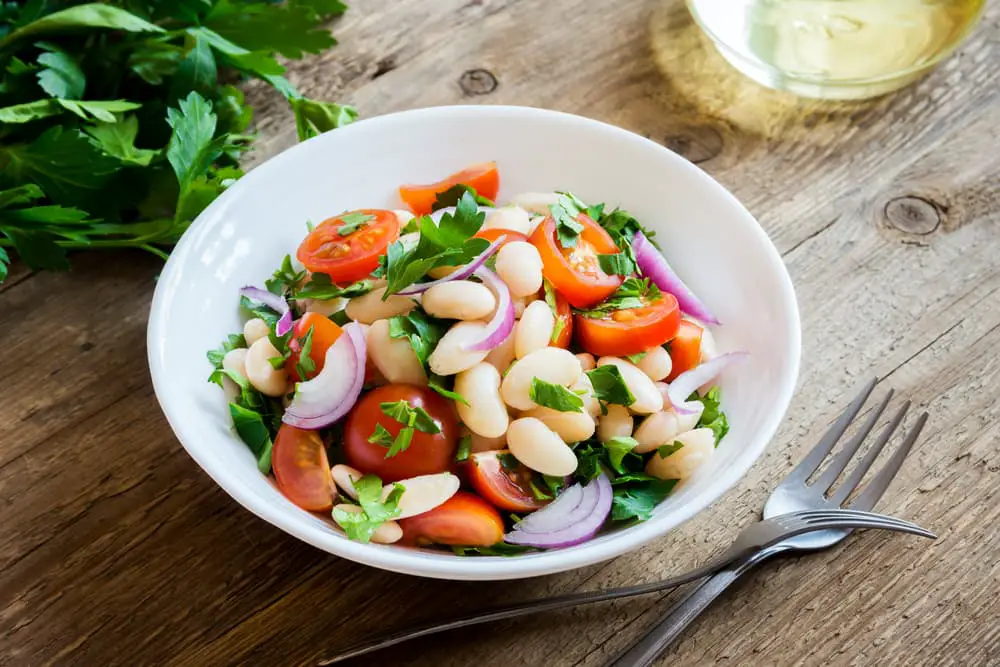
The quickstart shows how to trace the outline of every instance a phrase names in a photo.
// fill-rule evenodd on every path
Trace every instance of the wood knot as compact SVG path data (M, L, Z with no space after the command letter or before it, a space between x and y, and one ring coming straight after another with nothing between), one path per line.
M935 231L940 225L942 221L939 207L930 201L921 197L911 195L892 199L885 205L884 214L890 226L905 233L915 235L926 235Z
M485 95L493 92L498 87L498 81L495 75L488 70L481 68L476 68L464 72L459 79L458 83L465 94L471 96Z
M715 128L708 126L692 126L684 128L675 134L668 135L663 142L666 147L681 155L695 164L703 163L718 156L723 151L723 139L721 133Z

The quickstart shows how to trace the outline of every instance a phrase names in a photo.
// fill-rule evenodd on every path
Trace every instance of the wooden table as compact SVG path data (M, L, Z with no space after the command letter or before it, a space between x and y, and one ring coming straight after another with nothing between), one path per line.
M972 38L927 79L894 95L866 103L824 105L759 88L729 69L694 30L680 2L586 2L582 0L367 0L352 8L335 29L340 47L292 67L291 78L307 95L356 103L363 116L438 103L526 104L569 111L612 122L663 143L697 163L736 194L761 221L789 265L802 311L804 350L800 387L777 438L746 478L710 509L656 543L606 564L552 577L509 583L446 583L384 573L329 556L252 517L218 488L184 453L160 413L148 378L144 341L147 310L159 261L142 253L80 254L70 274L33 274L18 265L0 292L0 665L302 665L373 632L506 600L650 580L700 563L756 515L770 489L819 435L862 379L874 373L933 415L924 436L879 508L936 529L939 540L861 533L828 553L766 565L704 614L660 665L1000 665L1000 355L1000 6L993 2ZM413 643L359 665L595 667L641 632L670 604L656 597L524 620ZM254 89L266 154L293 142L290 117L280 100Z

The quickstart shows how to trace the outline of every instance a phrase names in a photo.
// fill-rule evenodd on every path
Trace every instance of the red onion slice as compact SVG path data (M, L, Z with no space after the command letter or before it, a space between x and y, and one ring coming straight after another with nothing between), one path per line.
M673 295L677 298L681 311L707 323L717 325L721 324L695 294L691 291L674 271L665 258L649 241L642 232L638 230L631 241L638 265L643 275L651 279L658 288Z
M544 511L540 510L533 512L516 524L516 530L528 533L544 533L563 527L568 523L567 518L580 506L584 496L584 487L578 483L564 489L553 501L544 507Z
M348 413L357 401L364 383L366 356L367 352L364 332L359 324L352 322L344 326L343 333L327 351L323 370L309 381L297 383L294 398L282 417L283 422L302 429L314 430L330 425Z
M461 268L442 278L430 282L414 284L396 293L403 296L409 296L423 293L433 286L457 280L463 280L474 274L480 267L484 266L487 261L499 248L507 236L501 235L494 242L490 244L486 250Z
M692 369L682 373L669 384L667 392L674 410L679 414L691 414L701 408L700 404L694 405L697 401L687 402L688 397L703 385L711 381L725 369L734 363L741 361L749 355L745 352L730 352L716 357L699 365Z
M497 306L494 316L488 323L482 339L473 343L464 345L464 349L468 351L488 351L497 347L507 339L513 331L516 315L511 295L506 285L499 276L487 267L483 266L476 270L474 275L480 278L487 287L493 291L497 298Z
M504 537L507 543L546 548L569 547L591 539L601 528L609 515L612 504L613 492L610 481L604 473L583 487L583 497L579 505L570 513L562 514L566 522L559 527L547 532L530 533L519 529L520 523ZM532 517L550 511L554 503L534 513ZM582 515L577 510L585 506L589 509Z
M279 336L283 336L291 330L293 322L292 315L290 308L286 301L282 296L274 294L264 289L252 286L245 286L240 290L240 294L250 299L261 303L277 312L280 316L275 327L275 333Z

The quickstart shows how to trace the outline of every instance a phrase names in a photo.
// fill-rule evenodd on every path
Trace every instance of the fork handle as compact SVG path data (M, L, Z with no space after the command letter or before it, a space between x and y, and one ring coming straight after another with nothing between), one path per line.
M700 585L672 608L663 619L652 628L637 642L616 658L606 664L605 667L649 667L672 642L717 598L742 576L758 564L785 550L784 548L770 547L757 552L710 577L705 578Z

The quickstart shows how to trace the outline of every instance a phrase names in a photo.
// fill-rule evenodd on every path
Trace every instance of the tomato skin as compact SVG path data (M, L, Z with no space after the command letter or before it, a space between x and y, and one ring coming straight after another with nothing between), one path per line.
M519 241L528 242L528 237L520 232L513 230L498 228L492 228L488 229L480 229L473 237L484 239L492 243L497 240L500 236L506 237L500 247L514 241Z
M504 510L516 512L530 512L541 508L550 501L535 498L528 485L532 474L527 468L507 471L500 462L499 456L506 453L506 450L475 453L471 455L465 468L469 483L477 493L496 507Z
M316 431L303 430L284 423L280 428L274 442L272 450L272 467L275 479L279 489L285 497L301 508L310 511L326 511L331 510L334 496L329 464L324 445Z
M286 368L291 379L296 382L304 380L299 376L296 367L300 359L302 343L311 326L313 330L310 357L315 364L315 371L311 374L312 378L324 369L326 353L342 333L342 328L328 318L318 313L308 312L295 323L292 337L288 343L291 353L286 363Z
M362 472L378 475L384 482L395 481L415 476L449 471L454 464L459 429L457 415L451 402L428 388L405 384L389 384L377 388L362 396L348 416L343 440L344 452L349 464ZM368 442L378 423L395 437L404 426L383 413L379 404L404 400L412 406L424 409L442 430L437 435L416 431L408 449L386 459L387 447Z
M578 344L586 351L596 356L624 356L639 353L667 342L674 338L680 326L681 319L677 299L672 295L664 292L659 299L641 308L614 311L602 318L590 318L579 315L574 316L574 324Z
M703 333L703 328L688 320L681 320L677 334L670 342L669 351L672 363L672 369L666 381L671 382L680 374L695 367L700 363L701 353L701 344Z
M362 209L352 212L374 216L368 223L345 236L339 236L339 230L343 225L340 216L329 218L314 228L301 243L295 255L308 271L328 274L331 280L338 283L351 283L367 276L378 267L380 255L385 254L387 247L399 237L399 224L397 216L392 211L377 209Z
M472 165L435 183L419 185L403 185L399 187L399 195L415 215L425 215L430 213L438 195L456 185L461 184L474 188L479 195L491 200L495 200L499 189L499 173L495 162L485 162Z
M574 319L569 302L560 293L556 292L556 327L562 326L558 333L550 343L551 346L568 349L572 339Z
M504 527L502 517L496 509L480 497L468 492L460 490L445 503L425 513L397 521L404 532L400 544L415 546L434 544L462 546L491 546L503 541Z
M613 240L601 226L582 212L576 219L584 226L573 248L563 248L557 239L556 224L551 215L536 227L529 240L538 250L543 263L543 273L557 291L575 308L587 308L604 300L622 284L622 277L615 275L608 275L601 270L597 262L597 254L611 254L620 252Z

